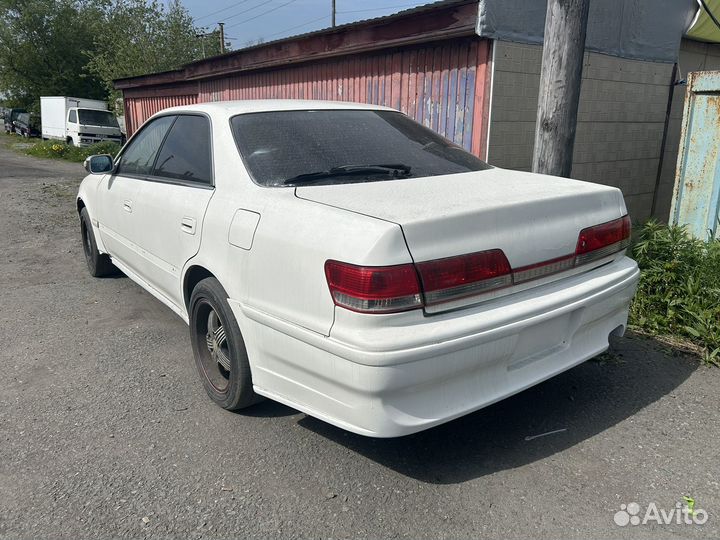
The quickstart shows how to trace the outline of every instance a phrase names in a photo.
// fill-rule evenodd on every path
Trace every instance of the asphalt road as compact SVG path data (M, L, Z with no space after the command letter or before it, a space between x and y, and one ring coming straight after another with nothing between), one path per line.
M83 170L77 165L29 158L6 149L7 137L0 140L0 537L273 537L396 538L719 537L720 531L720 372L651 340L632 335L618 341L610 355L584 364L534 388L474 414L423 433L397 440L375 440L353 435L279 404L266 402L240 415L223 411L206 399L192 362L187 327L179 318L125 277L93 280L84 268L73 198ZM650 502L669 513L688 494L710 517L704 525L615 525L614 516L625 503L638 502L642 517Z

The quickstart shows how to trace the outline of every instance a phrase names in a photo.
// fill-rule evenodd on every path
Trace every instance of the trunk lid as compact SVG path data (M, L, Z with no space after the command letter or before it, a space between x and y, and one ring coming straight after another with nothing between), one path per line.
M619 189L602 185L562 178L495 168L490 170L441 176L361 183L296 187L297 197L396 223L401 226L412 257L415 263L498 248L503 250L513 268L523 267L574 253L580 230L618 218L626 213L623 197Z

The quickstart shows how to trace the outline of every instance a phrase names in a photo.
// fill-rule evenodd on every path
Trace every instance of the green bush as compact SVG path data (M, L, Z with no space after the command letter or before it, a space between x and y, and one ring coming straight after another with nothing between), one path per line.
M94 144L86 147L80 147L67 144L61 141L48 140L39 142L26 150L27 154L38 157L48 158L63 159L75 162L83 162L88 156L98 154L110 154L114 156L119 152L121 146L116 143L108 141Z
M669 334L684 337L705 349L705 361L720 366L720 240L704 241L691 237L683 227L661 225L651 220L640 230L638 240L632 250L633 256L638 263L642 272L637 294L631 306L630 323L652 333Z

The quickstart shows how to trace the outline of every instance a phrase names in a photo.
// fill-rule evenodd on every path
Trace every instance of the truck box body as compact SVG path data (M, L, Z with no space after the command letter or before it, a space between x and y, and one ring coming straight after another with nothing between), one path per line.
M42 96L41 101L42 138L47 139L58 139L80 146L87 145L107 140L121 142L121 132L116 120L109 111L106 101L62 96Z

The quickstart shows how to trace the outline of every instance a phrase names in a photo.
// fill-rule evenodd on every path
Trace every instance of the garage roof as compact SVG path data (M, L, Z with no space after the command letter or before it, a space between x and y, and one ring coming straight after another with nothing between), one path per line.
M382 17L368 19L276 40L190 63L177 70L115 80L115 88L125 89L218 77L228 74L314 60L324 58L464 36L477 36L524 43L542 43L547 0L441 0ZM590 7L586 46L588 50L628 58L665 62L675 62L681 39L697 10L696 0L592 0ZM707 0L719 7L720 0Z

